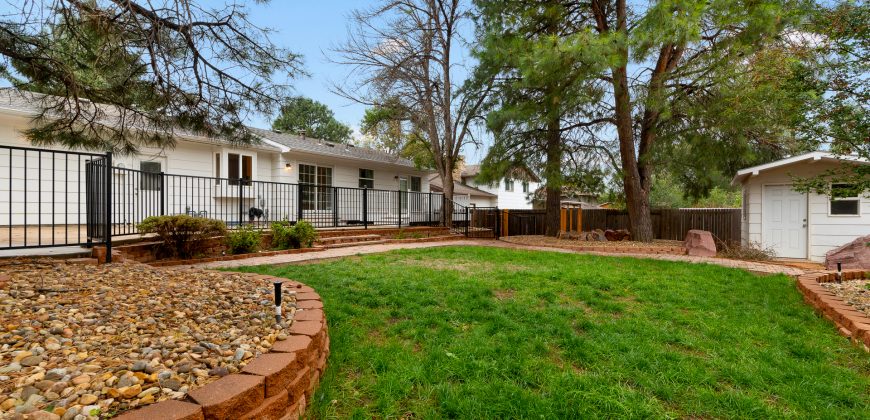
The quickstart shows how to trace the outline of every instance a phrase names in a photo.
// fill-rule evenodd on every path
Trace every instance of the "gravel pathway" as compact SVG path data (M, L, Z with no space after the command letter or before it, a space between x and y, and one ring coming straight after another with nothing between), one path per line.
M287 339L282 327L274 321L271 283L236 274L211 272L197 269L156 269L142 264L124 263L98 266L67 264L59 259L0 262L0 273L8 275L10 280L0 282L0 419L47 408L65 420L106 415L162 400L183 398L187 392L228 374L237 372L253 357L268 350L276 340ZM295 292L286 291L285 306L292 312L295 305Z
M682 255L596 252L579 251L543 246L530 246L511 243L503 241L485 240L453 240L451 241L415 243L405 244L388 244L364 245L353 247L330 249L325 251L309 253L280 255L276 256L206 263L197 266L207 268L227 268L243 266L284 264L344 257L348 256L392 251L402 249L413 249L446 246L485 246L520 249L607 256L646 258L651 259L697 263L706 263L741 269L760 274L775 274L780 273L793 276L803 274L803 270L793 267L757 262L705 257L697 257Z

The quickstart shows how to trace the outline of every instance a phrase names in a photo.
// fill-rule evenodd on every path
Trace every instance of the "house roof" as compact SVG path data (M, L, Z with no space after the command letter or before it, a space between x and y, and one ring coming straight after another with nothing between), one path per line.
M454 181L454 194L461 194L479 197L497 197L497 195ZM438 175L429 178L430 185L430 189L436 192L443 192L443 185L439 175Z
M0 88L0 112L31 117L37 117L42 110L40 103L48 99L49 95L33 92L17 90L13 88ZM245 145L240 145L224 139L204 136L187 130L175 129L171 135L184 140L203 143L218 144L229 146L253 148L276 152L281 150L279 147L257 140L251 144ZM95 121L104 126L120 125L124 119L119 108L107 105L91 103L85 100L82 107L83 112L96 116ZM148 127L140 121L128 120L127 123L130 128L141 129L145 131L154 131L154 127ZM51 118L50 114L46 117Z
M535 182L540 182L539 177L526 167L517 167L510 170L510 175L517 179L528 180ZM474 165L466 165L460 173L460 178L474 177L480 174L480 167L479 163Z
M253 134L263 139L287 148L281 152L288 152L292 151L359 160L363 160L417 169L411 160L373 149L369 148L331 142L314 138L306 137L257 128L247 127Z
M737 185L743 183L752 176L756 176L765 171L776 168L795 164L801 162L811 161L816 162L820 161L833 162L844 162L858 164L866 164L870 163L865 159L853 155L845 156L822 151L816 151L782 159L768 163L739 170L732 179L731 185Z

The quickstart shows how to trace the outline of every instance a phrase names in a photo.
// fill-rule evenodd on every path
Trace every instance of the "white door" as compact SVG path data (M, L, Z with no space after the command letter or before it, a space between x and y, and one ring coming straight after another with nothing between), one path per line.
M776 253L778 257L791 258L807 258L807 198L805 194L792 190L791 185L770 185L764 187L763 194L762 219L762 243L765 248L772 248Z

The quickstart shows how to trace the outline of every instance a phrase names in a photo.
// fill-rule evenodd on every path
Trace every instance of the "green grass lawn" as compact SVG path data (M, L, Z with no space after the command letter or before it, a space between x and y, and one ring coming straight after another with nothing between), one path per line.
M739 270L673 262L457 246L361 256L314 264L244 269L298 280L313 286L322 295L328 319L332 350L327 371L309 407L311 417L532 418L650 417L753 418L870 418L870 356L836 334L834 327L804 304L791 279L784 276L759 277Z

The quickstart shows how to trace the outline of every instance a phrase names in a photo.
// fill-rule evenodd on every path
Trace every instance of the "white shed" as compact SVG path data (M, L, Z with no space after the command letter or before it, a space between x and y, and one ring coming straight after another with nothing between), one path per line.
M795 177L811 177L842 165L858 165L869 164L866 160L850 157L837 156L826 152L812 152L737 171L731 185L742 185L743 195L742 236L744 243L753 242L774 250L778 257L824 261L826 252L870 233L870 198L866 195L835 199L818 194L797 192L792 188Z

